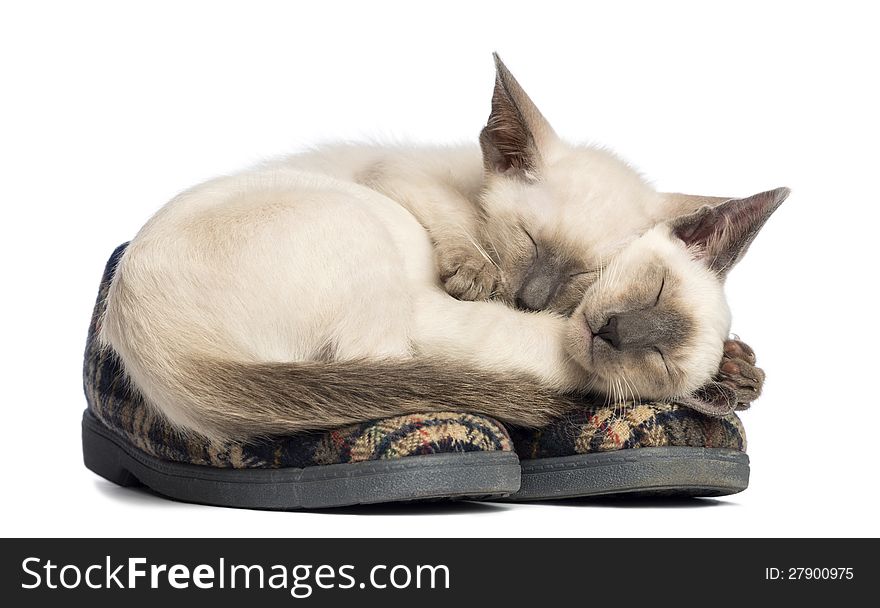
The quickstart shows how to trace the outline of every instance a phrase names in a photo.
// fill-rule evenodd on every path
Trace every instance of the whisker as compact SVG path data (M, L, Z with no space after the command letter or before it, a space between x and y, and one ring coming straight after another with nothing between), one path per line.
M634 385L629 379L624 376L624 380L628 386L630 394L632 398L632 405L634 405L641 401L641 397L639 393L636 389ZM626 412L624 409L623 415L625 418Z
M495 259L500 260L500 255L498 251L494 241L489 234L483 234L484 238L487 242L491 248L495 255Z
M463 235L473 246L484 259L500 270L500 266L489 255L485 250L471 235L462 225L458 224L459 229L461 230Z

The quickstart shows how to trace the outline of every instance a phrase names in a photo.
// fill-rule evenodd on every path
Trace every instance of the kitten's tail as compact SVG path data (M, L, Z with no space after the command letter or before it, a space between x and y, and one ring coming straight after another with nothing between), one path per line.
M576 396L560 394L528 378L478 370L448 361L416 358L409 360L277 363L242 363L202 360L178 367L175 391L180 402L173 405L176 411L184 410L197 431L216 439L235 440L329 428L410 413L453 410L488 415L505 422L522 426L540 426L585 401Z

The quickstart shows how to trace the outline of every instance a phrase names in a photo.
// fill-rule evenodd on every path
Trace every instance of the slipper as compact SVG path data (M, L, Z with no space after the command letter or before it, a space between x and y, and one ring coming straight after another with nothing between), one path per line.
M199 436L179 434L162 416L147 405L129 381L114 351L98 346L96 334L115 267L124 250L125 244L116 249L106 266L88 334L84 366L84 386L87 404L82 423L83 454L86 467L109 481L124 486L144 486L163 496L182 501L232 507L279 510L332 507L400 501L447 499L482 499L503 497L520 489L520 464L507 431L498 422L483 416L450 412L439 412L399 416L326 431L317 431L241 445L218 443Z
M587 407L538 430L508 427L521 462L522 473L521 489L507 500L527 501L624 494L707 497L735 494L747 488L749 479L749 459L747 455L745 434L741 421L735 413L720 417L712 417L678 403L640 403L625 406Z

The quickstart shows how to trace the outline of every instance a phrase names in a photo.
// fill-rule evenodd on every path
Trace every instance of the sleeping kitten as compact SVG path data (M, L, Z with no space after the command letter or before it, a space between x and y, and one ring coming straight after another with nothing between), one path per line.
M470 237L455 247L438 248L439 267L448 294L465 300L484 299L491 296L523 310L552 310L567 316L580 304L585 290L596 281L604 264L632 239L662 221L686 215L705 206L715 207L727 202L728 198L655 193L633 169L603 149L565 144L559 137L496 53L496 80L489 120L480 137L487 180L480 195L473 202L479 222L479 242ZM754 352L737 339L725 342L725 358L716 380L736 393L739 403L746 404L758 396L764 373L755 366ZM618 401L636 397L633 388L644 383L632 379L633 373L653 374L652 368L639 367L636 361L617 363L621 373L605 374L603 389ZM644 339L677 344L678 335L660 319L640 318L636 324L625 315L614 315L614 323L622 321L629 332L643 332ZM639 268L637 262L627 269L611 268L610 275L627 277L615 283L621 300L629 289L635 302L639 299L632 285L651 280L643 275L652 268ZM691 406L714 414L723 404L703 393L705 403L690 399ZM781 204L788 191L782 189L773 193ZM716 273L722 280L729 266ZM374 183L382 183L374 174Z
M100 337L117 352L137 389L178 428L218 439L244 440L251 437L338 426L352 422L438 408L481 412L518 425L540 425L578 404L581 392L627 390L646 399L691 394L718 370L730 322L721 280L788 192L780 190L697 209L691 199L656 193L624 164L601 151L568 146L556 137L499 62L492 116L481 138L482 148L413 149L346 146L325 149L198 185L173 199L143 227L122 256L110 289ZM478 299L497 290L500 297L540 311L522 312L495 301L462 301L445 294L443 286L460 297ZM469 252L488 234L493 248L478 268ZM527 266L514 254L530 247L535 256ZM496 279L484 272L485 264L501 266Z

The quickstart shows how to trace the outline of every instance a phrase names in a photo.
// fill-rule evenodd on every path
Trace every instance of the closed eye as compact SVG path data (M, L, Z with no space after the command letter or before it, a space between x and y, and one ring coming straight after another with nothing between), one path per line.
M523 231L532 243L534 247L535 257L536 260L539 257L538 248L537 244L535 240L526 228L522 227Z
M588 271L583 271L574 273L569 275L569 278L574 278L580 276L591 274L594 274L598 272L597 270L586 270Z
M666 275L665 274L661 282L661 285L654 304L655 308L659 303L665 286Z
M655 347L654 349L660 356L666 369L667 373L667 374L671 376L671 372L669 367L665 356L663 352L659 347Z

